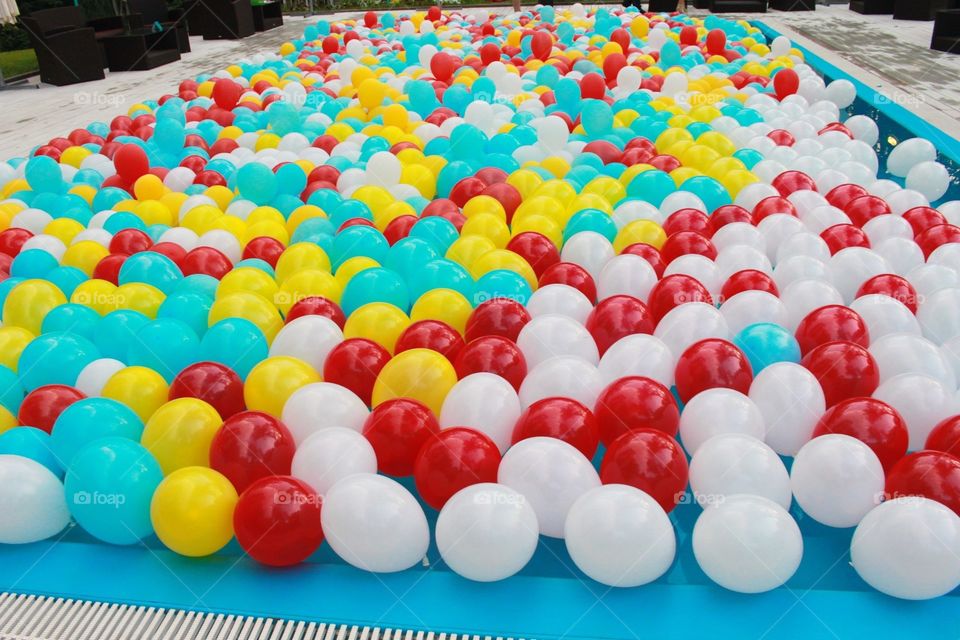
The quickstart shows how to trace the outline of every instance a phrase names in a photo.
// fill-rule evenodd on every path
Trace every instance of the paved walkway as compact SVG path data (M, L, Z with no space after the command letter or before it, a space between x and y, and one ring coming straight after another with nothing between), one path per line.
M814 12L752 14L744 18L762 21L956 137L960 137L960 56L928 50L933 22L894 21L890 16L864 16L850 11L844 6L820 7ZM320 18L287 17L283 27L238 41L204 41L198 37L191 38L192 51L178 62L149 71L108 74L105 80L72 86L0 91L0 159L26 154L32 147L97 119L106 121L125 111L137 101L175 92L179 81L207 72L213 72L241 59L259 52L276 52L282 42L301 36L304 27Z

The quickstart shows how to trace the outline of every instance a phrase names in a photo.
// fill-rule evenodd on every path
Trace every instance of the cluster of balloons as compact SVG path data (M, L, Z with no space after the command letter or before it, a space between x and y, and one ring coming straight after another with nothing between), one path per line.
M690 536L697 562L710 579L731 590L755 594L788 582L803 558L803 538L790 508L828 527L852 528L852 565L872 587L901 598L931 598L960 585L960 201L942 202L952 179L928 140L903 140L879 163L880 131L872 119L847 113L856 91L845 79L826 84L784 37L770 42L746 23L576 6L503 15L472 11L366 14L361 21L318 22L275 55L257 54L104 123L94 123L0 165L0 500L0 543L26 543L57 535L72 519L90 535L112 544L132 544L151 536L186 557L215 554L234 538L255 561L280 567L306 561L325 541L344 562L372 572L400 571L422 562L432 536L425 509L439 510L433 534L445 565L473 581L504 580L529 563L541 535L564 539L572 561L589 577L611 586L638 586L659 579L674 563L677 541L671 511L689 497L703 507Z

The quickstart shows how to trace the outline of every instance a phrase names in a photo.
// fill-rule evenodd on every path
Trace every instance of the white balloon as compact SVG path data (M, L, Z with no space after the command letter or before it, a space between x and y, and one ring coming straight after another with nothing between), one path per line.
M697 394L686 404L681 413L679 425L679 435L686 451L693 456L704 443L711 438L723 434L744 434L763 441L765 433L763 416L757 406L750 398L735 390L724 388L711 388Z
M787 329L795 331L800 322L812 311L823 306L834 304L843 304L843 298L838 290L831 284L821 280L807 279L795 280L781 292L781 300L787 308Z
M954 398L954 389L947 389L940 381L927 375L912 373L905 373L893 377L882 383L873 393L873 397L883 401L895 408L903 418L909 431L909 450L914 451L923 449L928 435L936 424L957 412L956 402Z
M827 283L832 279L826 264L815 258L803 255L794 255L777 264L773 273L773 279L779 291L783 291L792 283L799 280L820 280Z
M886 240L893 238L900 238L912 241L914 236L911 225L905 219L899 216L891 215L881 215L873 218L866 222L862 228L870 241L871 245L876 245Z
M605 585L616 587L634 587L652 582L664 574L672 564L676 549L676 538L671 522L661 506L648 494L634 487L620 484L608 484L585 492L568 511L564 529L566 546L571 558L580 570L593 579Z
M795 216L785 213L777 213L764 218L757 226L763 237L766 249L766 254L771 263L775 263L776 257L776 251L780 244L788 237L804 230L803 223Z
M724 588L743 593L758 593L768 591L785 583L796 571L803 556L803 540L798 525L784 508L772 501L758 496L746 495L735 495L705 509L696 521L692 537L694 555L701 568L712 580Z
M757 323L773 323L783 326L787 324L788 313L785 306L778 297L766 291L754 290L747 290L739 293L724 301L720 308L721 313L727 322L731 334L735 335L748 326Z
M882 500L885 480L883 467L873 450L860 440L844 434L828 434L813 439L803 446L797 454L791 469L791 484L793 493L804 512L815 520L828 526L841 528L856 526L870 510Z
M856 89L852 82L843 78L834 80L827 85L825 91L826 98L840 109L844 109L852 104L856 97Z
M924 254L914 240L905 238L889 238L873 245L873 251L885 260L891 269L891 273L903 276L907 274L916 267L924 264Z
M605 384L598 368L592 363L576 356L558 356L545 361L530 370L522 382L519 391L520 406L525 409L535 402L544 398L563 396L569 397L588 407L593 407Z
M945 166L939 162L931 161L924 161L913 166L907 174L905 183L907 188L914 190L920 193L931 202L938 200L943 197L950 185L951 177Z
M658 280L656 272L647 260L641 256L630 254L623 254L610 259L602 269L597 286L598 299L601 301L614 295L630 295L642 301L647 300L651 291Z
M31 459L16 455L2 454L0 458L0 512L5 514L0 520L0 544L25 544L49 538L63 530L70 521L63 484L47 467Z
M581 325L585 323L593 308L593 304L584 294L574 287L563 284L548 284L537 289L530 297L526 305L527 310L533 318L549 314L559 314L569 317Z
M875 145L879 139L879 128L875 121L870 117L863 115L855 115L847 119L844 124L853 135L855 139L860 140L871 146Z
M343 332L337 324L330 319L320 315L305 315L293 320L280 329L270 346L269 356L292 356L304 361L317 371L322 373L325 361L330 351L344 340Z
M749 397L755 403L764 419L766 431L765 442L780 455L793 456L812 436L815 426L826 409L824 393L817 378L804 367L798 364L789 362L777 362L766 367L755 376L749 391Z
M395 480L375 474L360 473L345 477L330 488L324 497L321 513L321 524L325 537L336 554L347 563L358 568L378 573L401 571L417 564L425 557L430 541L429 527L423 511L415 497Z
M690 487L695 500L703 507L719 502L732 495L743 494L758 495L769 499L788 509L792 500L789 476L786 468L778 455L766 444L752 436L739 433L725 433L708 439L697 449L691 460L689 470Z
M834 254L828 263L831 274L832 283L840 293L847 304L853 301L857 291L863 283L875 276L892 272L890 265L881 255L866 247L847 247Z
M582 267L597 281L603 268L607 262L615 256L614 248L608 239L599 233L591 231L582 231L573 235L564 243L561 253L561 259L566 262L571 262Z
M940 246L930 253L927 259L927 264L947 267L960 272L960 244L956 243L948 243Z
M920 138L913 138L901 142L894 147L887 159L887 171L893 175L904 178L909 174L910 169L922 162L936 160L937 152L935 147L930 141Z
M851 544L851 564L860 576L875 589L891 596L912 600L935 598L953 591L960 583L960 518L951 510L938 502L920 497L904 497L884 502L865 516L854 533Z
M399 182L402 167L400 162L394 154L387 151L380 151L372 155L367 162L366 167L366 173L370 184L386 188L395 185Z
M751 246L741 245L733 245L720 251L715 261L717 272L721 282L725 282L732 275L743 270L755 270L770 275L774 271L769 259L763 250Z
M950 391L957 390L957 378L952 366L937 345L922 337L914 334L906 333L902 334L889 334L871 342L868 350L878 365L881 383L897 375L904 373L920 373L928 375L938 380Z
M232 233L222 229L214 229L204 233L198 237L197 244L199 246L211 247L221 252L234 264L238 263L242 258L242 249L238 240Z
M696 254L687 254L678 257L671 261L664 270L663 277L676 274L682 274L690 276L697 280L714 296L719 294L722 284L716 264L710 259L704 256Z
M960 288L949 288L936 291L921 301L916 315L925 336L936 344L941 344L960 335Z
M455 384L445 398L441 410L439 420L440 426L444 428L459 426L469 427L485 434L494 442L502 453L509 448L514 426L521 414L520 400L513 386L503 378L492 373L478 372L464 377Z
M678 357L690 346L696 342L708 338L719 338L730 340L731 332L724 317L719 310L709 304L701 302L688 302L679 305L668 312L660 321L655 328L654 335L664 342L673 354Z
M829 247L819 235L808 231L805 231L788 236L777 249L775 263L778 264L794 256L805 256L813 258L825 263L830 259L831 255Z
M669 388L673 385L676 359L671 351L661 339L647 334L633 334L622 338L609 347L601 358L598 368L605 385L623 377L632 376L643 376L657 381Z
M734 222L725 225L716 231L711 238L711 240L718 252L738 246L746 246L761 250L766 250L766 241L761 231L751 224L744 222Z
M541 363L551 358L561 356L577 356L595 365L599 363L599 354L595 340L583 325L565 315L548 314L532 318L519 332L516 343L525 357L528 368L534 368Z
M76 381L74 386L88 397L99 397L107 381L116 373L127 366L118 360L110 358L99 358L91 362L82 369Z
M539 530L536 512L524 496L507 486L493 483L481 483L464 488L452 496L443 507L437 520L435 534L440 555L454 572L471 580L487 582L505 579L520 571L532 558L539 540Z
M960 288L960 273L949 267L928 263L914 268L905 276L918 294L917 303L931 297L935 293L943 289Z
M373 447L360 432L345 427L328 427L312 434L299 444L292 460L291 475L307 483L320 495L325 495L333 485L344 478L357 473L375 474L377 470L377 460Z
M360 432L370 412L365 403L350 390L337 384L326 382L318 382L305 385L291 394L284 405L281 417L282 422L288 427L298 445L304 442L308 437L317 432L330 427L344 427Z
M886 201L894 215L902 215L909 210L919 206L929 206L930 202L925 196L917 191L910 189L899 189L886 196Z

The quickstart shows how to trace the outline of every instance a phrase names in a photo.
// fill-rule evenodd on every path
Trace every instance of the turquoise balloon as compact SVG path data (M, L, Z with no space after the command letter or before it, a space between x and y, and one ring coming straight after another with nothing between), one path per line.
M657 207L661 205L664 199L676 190L676 185L671 177L666 173L660 170L652 169L640 173L627 185L627 196L641 198Z
M224 364L237 373L240 378L245 379L253 367L268 356L268 344L262 332L250 321L239 318L228 318L214 324L206 332L200 344L198 361L210 361Z
M747 356L755 376L766 367L777 362L786 362L799 363L801 359L801 353L799 344L795 337L785 328L773 323L757 323L742 329L734 338L733 342Z
M196 357L199 350L200 342L195 332L183 321L167 318L159 318L141 327L134 340L129 343L126 358L121 360L132 366L136 365L148 367L158 372L170 383L178 373L191 364L197 361Z
M409 311L411 302L407 287L402 278L396 272L380 267L366 269L354 275L344 288L340 304L343 311L348 317L357 309L366 304L376 302L384 302L394 305L405 312Z
M54 159L47 156L40 155L30 158L26 164L24 176L32 190L40 192L61 192L66 190L59 164Z
M276 175L277 187L280 193L297 196L307 187L307 177L303 170L297 165L292 163L288 163L283 165L277 169Z
M275 278L276 274L274 268L267 262L258 258L248 258L240 261L233 266L237 269L244 267L252 267L261 270L272 278Z
M706 206L708 212L712 212L722 206L729 205L732 201L729 193L723 185L715 179L708 176L695 176L683 182L680 189L692 193L700 198Z
M0 404L13 415L17 415L21 404L26 394L18 376L15 372L6 366L0 365Z
M611 242L615 239L618 231L617 227L611 216L602 211L595 209L585 209L571 216L563 231L563 241L565 242L575 234L584 231L591 231L599 233L605 237Z
M82 369L92 361L101 357L99 349L88 339L76 334L59 332L42 334L29 343L21 354L18 366L21 382L28 392L44 385L55 384L74 385Z
M682 59L681 51L678 43L672 40L667 40L662 46L660 52L660 62L659 66L663 69L667 69L671 67L681 65Z
M40 249L28 249L19 253L12 261L10 265L10 276L27 279L38 278L43 278L51 271L60 265L56 257L44 250Z
M473 301L474 307L484 302L498 298L508 298L525 305L532 294L532 290L526 280L518 274L509 270L499 269L488 272L477 281Z
M65 480L65 490L68 508L72 516L83 529L96 538L112 544L133 544L153 534L153 528L150 515L150 506L153 495L164 476L159 464L149 451L138 443L124 438L104 438L92 443L77 453L68 468Z
M46 274L45 278L54 284L64 293L65 297L69 299L72 295L77 286L89 279L87 275L79 269L71 266L59 266Z
M215 298L216 290L219 285L219 280L211 276L204 274L192 274L182 279L175 287L173 294L186 293L193 293L213 298Z
M257 204L266 204L275 198L278 193L278 183L275 174L265 165L258 162L248 162L239 169L236 174L236 186L241 197Z
M98 397L81 399L68 406L56 419L51 434L51 444L54 452L63 465L69 466L72 460L79 450L96 440L106 437L116 436L139 442L144 426L140 418L127 406L113 399Z
M157 318L167 318L177 320L189 326L196 335L202 337L207 330L209 312L213 302L213 298L205 294L189 292L179 292L168 296L160 306L157 313Z
M421 239L431 244L438 254L445 254L453 242L459 237L459 233L455 225L448 220L437 216L429 216L420 219L411 227L408 237Z
M353 257L363 256L371 258L381 264L385 261L390 246L386 239L380 231L372 227L359 225L350 227L337 234L334 238L330 257L334 270L347 260Z
M416 271L420 269L425 264L435 259L442 257L430 243L420 238L405 237L401 239L390 248L383 266L398 274L406 281L410 281Z
M581 122L586 133L589 137L594 138L600 137L609 133L613 129L614 115L610 105L600 100L588 99L583 102L581 114Z
M171 292L183 277L182 271L171 259L164 255L151 251L144 251L128 257L121 266L118 277L118 284L121 285L132 282L137 282L149 284L166 294Z
M59 478L63 477L64 471L52 449L51 436L41 429L28 426L23 426L10 429L0 435L0 454L8 454L22 456L38 462L46 467Z
M95 331L101 320L100 315L89 307L77 304L68 303L59 306L51 310L44 318L42 324L42 333L57 332L75 333L91 340L95 338Z
M137 332L151 320L140 312L129 310L117 310L109 313L100 320L94 332L93 341L97 346L104 357L125 361L130 345L136 338Z
M414 301L428 291L440 288L450 289L459 292L468 300L472 300L474 291L474 281L470 274L460 265L448 259L442 258L427 263L415 274L409 283L411 297Z
M109 218L104 223L103 228L107 231L114 235L123 230L131 228L146 231L146 225L139 217L132 213L124 211L111 214Z
M338 203L333 207L326 211L331 211L330 218L327 222L330 226L329 233L333 234L346 222L351 219L358 218L373 221L373 215L368 206L364 203L358 200L345 200ZM301 226L312 220L322 219L324 218L315 218L307 220Z

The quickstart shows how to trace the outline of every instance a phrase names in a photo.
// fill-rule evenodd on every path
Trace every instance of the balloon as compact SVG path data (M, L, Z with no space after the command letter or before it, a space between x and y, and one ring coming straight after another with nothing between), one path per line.
M572 504L584 493L600 485L600 479L590 463L576 448L558 439L546 437L534 437L517 442L503 457L497 475L498 482L522 494L535 510L541 534L562 539L565 520Z
M955 456L960 452L960 433L957 432L960 427L960 417L953 416L942 421L936 425L929 435L925 444L924 449L942 451ZM0 442L2 442L2 436L0 436Z
M76 389L65 385L46 385L32 391L24 397L19 408L18 419L21 424L38 428L48 433L52 432L57 419L68 407L84 398L83 394Z
M208 463L211 442L222 423L222 419L213 407L203 401L192 398L180 398L168 402L155 411L147 422L142 433L141 442L158 461L165 475L169 475L178 469L195 466L205 467Z
M12 428L0 433L0 454L9 455L15 455L30 459L43 465L59 478L63 476L64 470L53 451L50 437L48 433L40 429L25 426Z
M225 419L245 410L243 395L243 383L237 374L224 365L213 362L200 362L188 366L175 377L170 387L169 396L171 400L183 397L193 397L208 403Z
M329 427L345 427L360 431L369 414L367 406L348 389L329 382L316 382L304 386L292 393L284 406L281 418L298 445L315 433Z
M383 368L377 378L372 395L372 403L374 407L396 398L408 398L421 402L435 414L440 414L444 400L457 381L456 374L452 364L444 356L428 349L418 348L398 353Z
M868 351L861 346L851 342L837 341L820 345L805 355L801 362L818 380L823 388L826 402L828 408L846 399L871 395L879 384L879 372L876 363Z
M154 493L150 509L151 520L155 531L161 542L171 550L185 556L198 557L213 554L225 546L234 537L233 516L238 498L237 492L227 478L214 470L197 466L189 466L175 470L162 480Z
M427 520L415 498L400 484L386 477L359 472L340 480L325 495L321 514L322 530L333 551L347 563L361 569L378 573L401 571L421 562L427 551L430 538ZM368 514L378 514L373 519Z
M518 390L527 372L527 366L525 358L516 343L500 336L484 336L473 340L459 352L454 362L454 366L458 376L461 380L474 373L491 373L501 377Z
M706 390L695 396L687 403L680 417L679 433L685 449L690 455L695 455L700 446L711 438L723 434L743 434L762 440L765 433L764 419L757 405L748 397L737 391L724 388L715 388Z
M676 370L676 386L681 400L685 402L704 390L718 387L734 389L744 394L748 392L752 381L752 373L750 365L743 353L732 343L718 339L707 339L695 343L682 352L678 360Z
M51 446L58 459L65 465L70 465L75 455L87 445L101 438L115 436L139 442L144 429L143 423L133 411L119 402L106 398L86 398L74 402L58 416L51 432Z
M594 405L603 388L603 381L598 368L588 361L574 356L557 356L547 360L531 370L521 384L519 395L521 407L526 408L538 400L550 397L559 396L569 397L588 407Z
M828 305L811 311L797 326L795 333L801 352L805 355L815 348L828 342L843 341L851 342L864 347L869 347L871 342L869 330L864 320L851 308L841 305Z
M331 319L318 315L308 315L290 321L279 331L270 346L269 356L291 356L299 359L308 364L317 371L323 371L326 359L334 348L343 341L343 333L340 327Z
M375 452L369 441L359 432L351 428L331 426L313 433L298 446L292 460L291 475L304 481L320 495L324 495L340 480L356 473L375 474L377 469L377 460Z
M289 474L296 444L292 435L284 424L272 416L261 412L245 411L230 415L216 432L210 444L209 453L209 466L224 475L240 493L257 480L268 476Z
M815 376L802 366L789 362L779 362L766 367L754 378L748 397L756 404L766 425L765 442L780 455L793 456L812 437L814 430L826 407L823 390Z
M869 512L858 525L851 543L851 564L857 572L869 585L885 594L904 599L919 600L937 597L953 591L960 583L960 563L957 553L960 548L960 518L947 507L928 499L912 497L889 500Z
M520 403L516 392L506 380L491 373L480 372L466 376L454 385L444 401L439 418L441 427L466 426L488 435L502 453L509 447L514 426L521 413Z
M778 99L782 100L787 97L796 93L799 86L799 77L794 69L784 68L780 68L773 77L773 82L776 93Z
M645 304L638 299L628 295L616 295L606 298L591 310L585 322L585 326L592 336L602 357L611 346L626 336L641 333L649 334L653 332L654 325L649 311Z
M400 397L385 401L374 408L363 425L363 433L371 443L377 456L378 469L385 473L400 476L410 475L413 471L416 457L420 449L439 429L436 417L427 406L411 398Z
M513 428L512 440L514 444L525 439L539 436L556 438L574 446L588 459L592 459L599 445L599 437L596 421L591 411L577 401L567 398L556 397L542 399L530 405L520 416Z
M553 357L562 356L572 356L581 358L593 364L599 364L599 355L595 341L585 327L569 317L556 314L548 314L534 318L521 329L516 341L529 367L534 368L539 364Z
M791 500L790 480L786 468L771 447L751 436L737 433L727 433L711 437L697 449L690 463L690 483L694 499L704 507L722 502L732 495L743 494L760 496L776 503L785 509L789 507Z
M280 475L258 479L245 490L238 499L233 516L233 525L238 543L255 561L272 566L287 566L299 563L311 555L323 542L323 532L321 526L321 499L308 484L293 477Z
M446 429L430 437L419 450L414 464L414 476L418 492L424 501L435 509L441 510L450 498L466 487L479 483L495 482L501 454L494 442L481 432L463 427L456 427Z
M785 509L773 501L759 496L735 495L706 508L695 524L692 538L694 554L699 565L711 580L723 587L740 593L759 593L771 590L785 583L797 570L803 554L803 541L797 524Z
M960 516L960 460L949 454L938 451L921 451L906 456L897 462L887 474L885 489L887 499L909 496L920 496L934 500L948 507Z
M305 386L319 381L319 373L305 362L295 357L285 356L273 356L261 361L251 370L244 384L244 399L247 407L252 410L265 412L276 417L281 416L285 404L295 391Z
M893 377L877 387L872 396L890 405L902 416L909 432L909 450L921 450L929 434L936 425L944 419L956 413L956 402L952 391L945 388L941 382L925 374L904 373Z
M64 484L69 512L83 529L98 539L114 544L135 544L151 535L153 531L150 515L151 500L163 477L160 465L146 449L136 442L121 437L107 437L96 440L71 457Z
M624 434L611 443L604 457L600 470L600 477L604 484L619 484L632 486L640 489L653 498L664 511L669 512L682 501L686 489L688 474L687 462L682 450L676 440L660 431L649 429L637 429Z
M63 487L59 479L46 467L40 463L20 455L2 454L0 458L0 502L9 515L0 522L0 544L24 544L49 538L59 533L68 525L70 518Z

